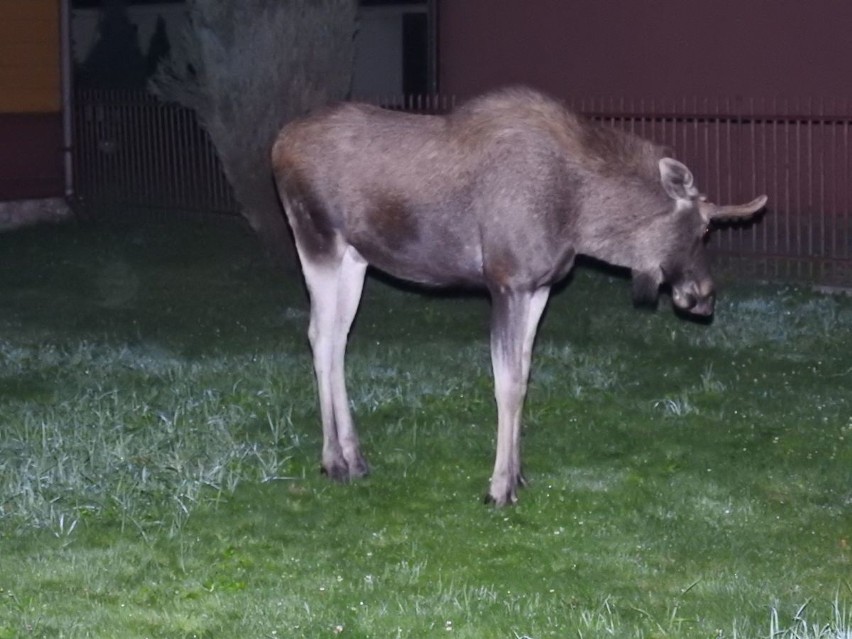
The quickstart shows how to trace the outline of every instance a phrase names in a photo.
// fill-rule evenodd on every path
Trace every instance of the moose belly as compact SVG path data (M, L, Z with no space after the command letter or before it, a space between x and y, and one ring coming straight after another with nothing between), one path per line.
M347 239L370 265L399 279L432 286L478 286L484 283L481 250L477 244L464 242L462 238L454 237L435 231L429 231L426 235L410 236L404 239L380 234L351 236Z

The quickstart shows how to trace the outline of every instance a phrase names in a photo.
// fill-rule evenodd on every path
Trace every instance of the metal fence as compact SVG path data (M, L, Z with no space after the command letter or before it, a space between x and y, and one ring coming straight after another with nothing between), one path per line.
M77 90L74 100L74 150L75 197L84 211L116 212L123 209L207 213L237 215L238 207L213 146L192 110L164 102L144 91L108 90Z
M693 99L667 100L571 99L567 103L589 117L671 147L674 155L691 167L700 188L719 203L744 202L764 192L770 197L767 211L757 223L724 229L714 234L711 244L714 254L760 276L802 278L830 285L852 285L852 188L849 183L852 154L852 103L776 100ZM75 114L75 159L77 195L86 207L98 209L121 207L236 215L238 208L209 139L190 110L163 103L142 92L77 91ZM455 102L447 96L411 96L377 101L390 108L421 113L446 112Z

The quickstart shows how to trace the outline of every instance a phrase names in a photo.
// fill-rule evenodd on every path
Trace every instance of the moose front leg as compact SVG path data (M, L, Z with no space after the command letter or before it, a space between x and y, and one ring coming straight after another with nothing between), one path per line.
M523 481L520 459L521 416L528 382L533 344L538 324L549 296L549 287L544 287L531 292L519 292L513 291L492 293L491 351L498 419L497 448L494 469L486 501L501 506L517 502L517 488Z

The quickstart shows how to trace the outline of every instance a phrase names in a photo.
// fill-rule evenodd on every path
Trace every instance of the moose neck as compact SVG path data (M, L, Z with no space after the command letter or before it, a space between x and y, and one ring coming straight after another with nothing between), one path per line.
M658 256L649 256L649 251L655 242L655 233L664 231L659 229L661 220L668 214L667 203L662 195L657 193L646 180L639 178L614 178L595 176L586 181L577 217L577 252L614 265L631 268L641 267Z

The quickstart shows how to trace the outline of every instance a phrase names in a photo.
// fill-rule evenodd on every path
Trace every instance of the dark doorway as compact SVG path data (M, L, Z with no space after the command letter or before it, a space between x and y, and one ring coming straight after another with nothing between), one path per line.
M402 48L403 56L403 92L408 95L417 95L429 93L428 32L428 15L424 13L404 13L403 18Z

